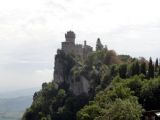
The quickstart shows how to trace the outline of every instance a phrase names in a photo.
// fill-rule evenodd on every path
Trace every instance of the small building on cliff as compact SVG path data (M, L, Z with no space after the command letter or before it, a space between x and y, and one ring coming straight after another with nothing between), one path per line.
M72 31L68 31L65 35L65 40L66 41L62 42L62 46L61 50L64 51L65 54L71 54L78 55L84 58L86 58L88 54L92 52L93 50L94 49L90 46L86 44L88 43L85 41L84 40L84 45L80 44L75 44L75 40L76 36L74 32Z

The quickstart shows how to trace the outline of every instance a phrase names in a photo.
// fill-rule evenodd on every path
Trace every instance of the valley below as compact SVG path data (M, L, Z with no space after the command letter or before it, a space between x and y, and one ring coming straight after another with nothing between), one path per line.
M2 93L0 93L0 120L20 120L25 111L29 106L30 108L30 105L32 102L33 95L34 93L38 88L36 88L32 89L34 88L30 89L20 90L10 92Z

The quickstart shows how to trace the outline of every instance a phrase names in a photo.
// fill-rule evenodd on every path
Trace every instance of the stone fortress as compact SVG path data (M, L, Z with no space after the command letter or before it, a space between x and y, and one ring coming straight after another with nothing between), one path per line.
M81 57L86 58L87 55L93 51L93 48L91 46L87 45L87 43L88 42L84 41L84 45L80 44L75 44L75 40L76 36L74 32L72 31L68 31L65 35L65 37L66 41L64 42L62 42L62 49L60 50L64 51L65 54L72 54L79 55Z
M65 74L64 71L64 67L62 63L62 60L57 57L55 58L54 75L54 82L58 85L62 85L60 84L67 83L69 85L69 89L76 95L80 95L80 94L84 93L88 94L88 89L89 91L90 85L89 80L83 76L79 76L80 78L80 80L78 81L69 74ZM78 54L81 58L85 59L89 54L93 52L93 48L85 43L87 42L85 41L84 40L84 45L80 44L75 44L75 40L76 36L74 32L72 31L68 31L65 35L65 42L62 42L62 48L57 50L57 54L61 54L59 53L64 52L66 54L72 54L77 56Z

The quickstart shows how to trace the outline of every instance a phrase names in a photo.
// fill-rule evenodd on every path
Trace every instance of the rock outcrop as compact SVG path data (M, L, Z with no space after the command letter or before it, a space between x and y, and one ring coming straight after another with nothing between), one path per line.
M92 52L92 47L86 45L86 40L84 46L80 45L75 45L75 36L74 32L70 31L65 34L66 42L62 42L62 49L57 50L57 54L55 58L54 76L54 82L60 86L63 84L65 84L69 86L69 90L74 94L77 95L84 94L82 93L88 94L88 93L90 86L89 80L82 75L80 75L78 80L72 77L71 70L72 68L75 64L74 58L76 56L78 56L84 59L86 58L88 54ZM75 56L73 57L70 56Z
M84 77L85 76L81 76L80 75L79 80L74 79L71 81L70 82L70 89L75 95L79 95L85 93L83 94L88 94L88 93L90 86L89 80Z

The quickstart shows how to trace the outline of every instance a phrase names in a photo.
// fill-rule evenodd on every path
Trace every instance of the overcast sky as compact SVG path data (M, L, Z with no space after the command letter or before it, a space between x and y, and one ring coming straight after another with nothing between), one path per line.
M99 36L102 42L108 46L108 48L116 50L118 54L129 54L135 57L143 56L148 59L150 56L154 57L160 57L159 51L160 51L160 2L159 0L0 0L0 91L12 90L35 87L40 87L43 82L47 82L52 80L54 63L54 57L57 49L61 47L61 42L64 41L64 35L67 30L73 30L76 34L76 43L82 43L85 39L89 45L95 47L96 40Z

